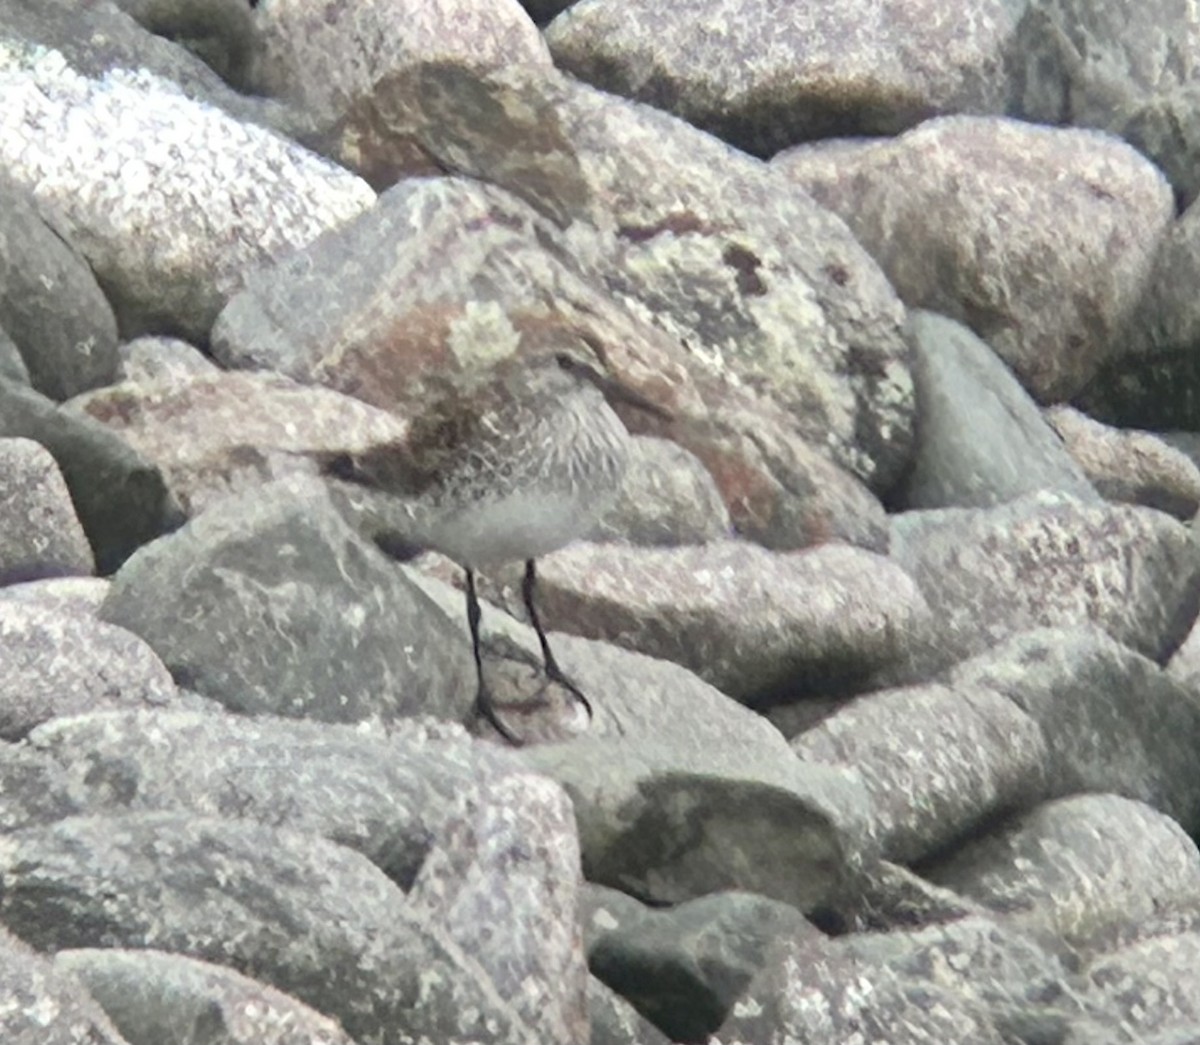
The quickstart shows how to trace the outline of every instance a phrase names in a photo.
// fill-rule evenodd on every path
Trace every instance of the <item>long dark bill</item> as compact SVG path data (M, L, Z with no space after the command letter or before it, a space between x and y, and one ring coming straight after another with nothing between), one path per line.
M671 421L675 419L672 412L613 378L585 365L580 368L590 382L596 386L610 403L621 402L642 410L665 421Z

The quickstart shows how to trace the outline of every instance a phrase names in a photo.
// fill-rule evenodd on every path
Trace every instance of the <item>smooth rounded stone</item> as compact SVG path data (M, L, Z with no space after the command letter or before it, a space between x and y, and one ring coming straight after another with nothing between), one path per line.
M1183 1031L1191 1032L1183 1041L1194 1040L1200 1025L1200 931L1151 936L1100 958L1086 969L1085 975L1097 1003L1105 1007L1104 1017L1110 1026L1121 1026L1130 1041L1159 1040L1156 1036Z
M985 1008L961 992L928 983L907 981L885 965L876 965L853 958L834 941L810 938L783 937L772 950L763 969L734 1007L732 1014L713 1039L715 1045L792 1045L797 1042L819 1042L823 1045L861 1045L865 1042L893 1045L928 1045L933 1042L961 1045L1002 1045L1004 1039L993 1025Z
M138 634L159 654L179 683L240 712L347 722L376 717L385 719L431 711L458 720L471 713L475 684L469 651L452 626L405 576L342 520L321 481L279 481L229 499L172 534L141 549L118 571L100 616Z
M969 915L941 923L885 932L852 933L836 938L831 948L892 971L912 983L926 982L976 1002L989 1012L994 1023L1003 1030L1038 1028L1059 1029L1080 1013L1082 1007L1061 963L1031 940L985 916ZM1054 1040L1050 1034L1033 1040ZM1027 1037L1014 1035L1014 1040L1031 1040Z
M0 675L0 737L17 740L46 720L101 709L167 705L176 693L171 674L148 644L126 629L68 610L12 600L0 600L0 660L6 665Z
M48 755L21 745L0 742L0 834L15 831L30 825L47 823L73 815L81 810L80 804L70 792L70 778L63 768Z
M512 773L484 786L483 792L460 800L456 814L435 841L407 897L412 914L439 928L489 976L498 994L542 1042L584 1042L588 1036L586 983L588 970L579 915L580 854L572 805L562 788L544 776Z
M1026 5L1006 56L1014 80L1009 112L1036 123L1100 128L1121 136L1154 161L1168 176L1183 207L1200 191L1196 160L1200 157L1194 72L1200 62L1200 29L1188 0L1147 0L1132 7L1120 0L1036 0Z
M0 1007L0 1039L8 1045L141 1045L123 1038L103 1010L75 977L56 968L50 959L39 954L0 926L0 981L3 985L4 1003Z
M342 393L304 385L272 373L226 372L214 368L208 373L111 386L72 400L67 407L93 418L125 439L134 449L161 468L168 486L187 514L192 517L226 496L260 489L265 482L291 474L315 474L318 466L304 455L311 452L355 453L375 444L403 440L409 427L400 417Z
M617 540L643 545L679 545L703 542L728 536L731 529L729 514L712 477L695 455L674 443L660 438L635 436L626 479L615 503L598 521L590 535L592 541Z
M1165 512L1183 520L1191 519L1200 509L1200 468L1184 454L1151 432L1119 430L1095 421L1072 407L1060 405L1046 409L1045 416L1098 492L1109 501L1138 504Z
M532 1044L536 1040L479 969L438 927L411 912L402 891L362 855L310 834L243 822L198 818L191 814L134 813L121 816L74 817L46 827L25 829L0 839L0 871L6 887L0 898L0 920L28 943L42 950L105 947L157 949L222 964L290 994L340 1023L352 1037L385 1045L406 1045L424 1034L433 1041Z
M987 507L1044 489L1064 491L1085 499L1096 499L1097 493L1026 391L992 349L964 325L935 313L915 309L908 318L914 347L913 373L920 419L912 469L892 499L906 508Z
M69 237L45 221L28 190L0 176L0 325L19 347L33 387L56 401L115 380L118 365L116 321L111 308L87 263L74 248Z
M152 949L84 948L59 951L53 958L55 971L77 978L132 1045L156 1045L168 1042L202 1042L214 1045L356 1045L337 1023L287 994L221 965Z
M106 574L115 570L136 548L180 523L180 515L158 469L134 451L125 441L96 422L64 410L34 390L0 381L0 437L22 437L34 440L49 449L64 477L77 513L95 555L96 570Z
M240 288L248 269L292 252L373 205L374 193L357 177L280 136L186 96L178 87L145 71L113 70L96 79L81 75L48 52L10 71L0 143L0 165L32 192L41 211L66 231L104 285L125 338L144 332L170 332L203 341L227 297Z
M644 1017L627 1001L593 975L588 978L588 1005L590 1020L590 1045L670 1045L670 1039Z
M992 508L915 511L892 516L891 558L916 580L937 624L928 648L911 647L910 673L926 678L930 670L982 652L1020 632L1042 627L1097 626L1120 642L1153 659L1161 659L1178 645L1195 614L1200 590L1200 559L1194 534L1181 523L1151 509L1081 502L1066 495L1042 493Z
M407 891L429 855L430 850L467 801L481 806L503 775L518 771L522 765L500 751L471 743L466 736L439 742L399 733L391 738L356 727L264 717L249 718L181 711L102 712L53 721L33 731L26 742L63 770L73 799L86 813L187 810L201 816L232 814L270 826L282 825L320 835L361 852Z
M1141 803L1108 794L1083 794L1045 803L985 836L969 842L943 860L922 870L933 882L955 890L993 910L1001 923L1025 933L1053 953L1072 961L1089 957L1092 948L1117 926L1127 926L1151 917L1163 907L1200 902L1200 852L1177 822Z
M1113 358L1131 351L1126 328L1143 293L1160 241L1174 220L1174 198L1160 171L1134 149L1107 134L1068 127L1044 127L1001 117L951 116L933 119L895 139L850 154L832 169L821 160L810 172L803 149L773 163L841 217L880 264L906 305L932 309L971 326L1011 368L1037 401L1044 403L1070 399L1082 391Z
M964 684L878 691L856 699L791 741L791 749L805 761L846 767L856 772L871 795L875 834L879 837L884 857L908 864L939 850L1000 811L1030 806L1045 795L1048 752L1037 723L1013 702L983 686Z
M118 376L120 380L137 384L178 381L185 384L195 378L217 374L219 368L197 348L188 342L174 338L147 335L122 343L117 347L120 363Z
M67 485L52 455L38 443L24 438L0 438L0 586L64 574L92 574L94 567L92 551L74 508Z
M531 703L528 692L542 683L541 652L533 629L485 603L481 623L484 669L505 722L526 741L564 739L564 722L594 738L623 743L625 737L669 737L674 748L690 757L708 757L713 749L732 747L771 751L776 759L789 763L794 759L771 724L681 666L605 643L560 633L553 634L550 640L559 665L592 702L595 717L589 720L574 697L560 687L544 688L537 703ZM425 556L429 563L402 569L460 630L464 642L469 641L463 594L438 576L450 562L439 557ZM543 615L543 622L552 629L561 622Z
M1008 83L1004 65L1005 46L1014 26L1013 9L1000 0L986 0L967 13L935 4L857 3L818 6L799 11L778 9L745 0L691 0L662 6L644 0L612 0L573 5L549 26L545 33L558 66L608 91L663 108L749 152L765 156L798 141L835 134L892 134L938 110L1003 111Z
M985 687L1003 695L1035 722L1045 742L1044 776L1048 797L1091 791L1108 791L1145 802L1178 820L1187 830L1200 830L1200 777L1196 772L1196 753L1200 748L1200 702L1193 688L1095 628L1041 629L1018 635L983 654L957 665L947 676L952 686Z
M95 616L108 592L111 583L107 578L91 577L57 577L10 585L0 589L0 600L34 604L79 615Z
M928 623L928 608L914 581L886 558L849 546L832 544L793 554L773 553L751 543L731 540L684 548L661 549L579 544L539 559L539 587L545 619L571 631L679 663L731 696L749 703L803 692L851 689L874 671L899 658L914 634Z
M516 0L391 0L350 8L315 6L302 0L276 0L256 16L253 48L244 81L238 85L249 93L262 94L285 101L303 114L305 126L314 130L326 130L350 113L352 130L355 105L367 106L380 80L421 63L440 64L484 70L512 63L549 69L551 59L539 32ZM403 112L388 112L389 124L404 128Z
M862 785L849 773L781 757L769 744L742 743L705 751L676 746L666 739L627 741L621 745L584 737L569 743L521 749L521 756L534 769L561 783L574 802L585 874L589 880L623 890L648 903L680 903L715 891L733 889L755 892L806 911L837 901L857 887L856 877L876 856L868 830L869 803Z
M1112 361L1083 394L1073 402L1092 417L1109 424L1152 431L1185 430L1165 437L1185 453L1200 425L1200 400L1196 395L1196 366L1193 347L1200 338L1200 303L1194 290L1200 277L1200 208L1192 204L1164 235L1135 315L1130 320L1124 351Z
M0 325L0 380L26 386L30 385L30 376L27 368L21 356L19 348Z
M639 921L598 936L589 947L588 961L593 973L637 1007L644 1015L676 1041L701 1041L723 1023L731 1008L761 968L769 946L779 937L821 934L792 906L749 893L729 891L698 898L664 910L647 909Z

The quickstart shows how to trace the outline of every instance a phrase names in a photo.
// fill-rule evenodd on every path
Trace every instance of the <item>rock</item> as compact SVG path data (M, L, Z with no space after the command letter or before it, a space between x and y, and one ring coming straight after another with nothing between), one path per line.
M118 346L120 380L136 384L147 384L157 382L175 382L186 384L194 378L215 375L219 370L214 363L188 342L169 337L143 336L124 343Z
M920 419L912 469L892 499L907 508L984 507L1001 503L1041 490L1057 490L1088 500L1096 498L1096 491L1028 394L992 349L959 323L931 312L915 311L909 315L915 350L913 369Z
M53 718L109 708L167 705L175 695L175 685L165 666L146 643L127 630L72 611L12 600L0 600L0 645L6 670L0 674L0 738L18 740L39 724Z
M897 138L857 152L832 167L818 163L810 175L803 149L774 163L843 218L887 273L906 305L936 310L967 324L1001 356L1037 401L1044 403L1069 398L1083 391L1112 357L1131 351L1125 328L1145 288L1157 248L1173 217L1173 197L1161 173L1131 147L1094 131L1044 127L1002 118L954 116L929 121Z
M37 443L25 438L0 439L0 586L64 574L90 574L94 568L92 550L74 509L67 486L52 455Z
M389 719L438 709L446 718L464 718L471 707L476 684L467 646L420 592L374 548L343 523L319 480L281 481L259 491L249 491L194 519L182 530L142 548L117 574L100 616L138 634L156 651L180 683L235 710L346 722L375 717Z
M696 1L662 7L640 0L571 6L548 27L546 36L558 66L599 87L666 109L747 151L765 156L797 141L834 134L890 135L938 111L1003 111L1006 94L1005 47L1014 27L1014 10L999 0L989 0L966 14L937 7L896 4L847 4L796 12L780 11L742 0Z
M1200 851L1175 821L1137 802L1111 795L1087 794L1058 799L1044 804L960 848L924 871L934 882L953 889L991 908L1002 923L1031 937L1049 951L1073 960L1085 955L1112 927L1149 917L1164 906L1200 901Z
M880 838L884 857L911 864L942 849L1003 810L1026 807L1044 796L1049 753L1036 721L1009 700L981 684L927 687L879 691L857 698L790 742L792 749L804 761L840 766L853 770L864 783L872 799L874 834Z
M107 579L94 577L63 577L13 584L0 589L0 600L11 600L21 602L30 602L51 609L66 611L74 615L95 616L109 589L110 583Z
M113 380L117 369L117 333L114 315L89 266L65 237L43 219L29 192L0 176L0 325L19 347L33 387L57 401Z

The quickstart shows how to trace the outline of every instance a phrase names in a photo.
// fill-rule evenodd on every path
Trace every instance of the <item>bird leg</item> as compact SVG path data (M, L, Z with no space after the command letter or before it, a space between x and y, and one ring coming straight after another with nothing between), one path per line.
M506 740L519 747L523 741L507 728L497 715L492 696L484 677L480 632L481 610L476 590L474 570L467 568L466 572L467 592L467 614L477 674L477 690L475 706L476 713L481 714Z
M594 711L590 702L574 683L567 678L557 663L551 650L535 604L536 576L535 559L527 560L522 590L523 598L530 621L538 637L543 657L545 674L549 679L562 685L569 690L584 707L590 719L594 718Z

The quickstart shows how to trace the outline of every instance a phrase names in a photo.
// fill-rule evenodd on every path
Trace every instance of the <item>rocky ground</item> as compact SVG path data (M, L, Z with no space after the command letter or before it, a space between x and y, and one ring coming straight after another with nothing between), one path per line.
M7 1045L627 1045L670 1041L733 1045L1107 1045L1200 1043L1200 506L1200 16L1177 0L1020 0L769 3L764 0L258 0L0 0L0 1040ZM331 457L402 440L431 391L579 329L602 344L623 382L671 410L673 420L627 413L636 448L625 491L591 536L540 561L544 611L561 664L595 706L594 718L538 673L537 640L520 618L520 563L483 578L486 671L520 747L511 747L472 714L475 680L458 566L433 554L397 564L345 516L319 472Z

